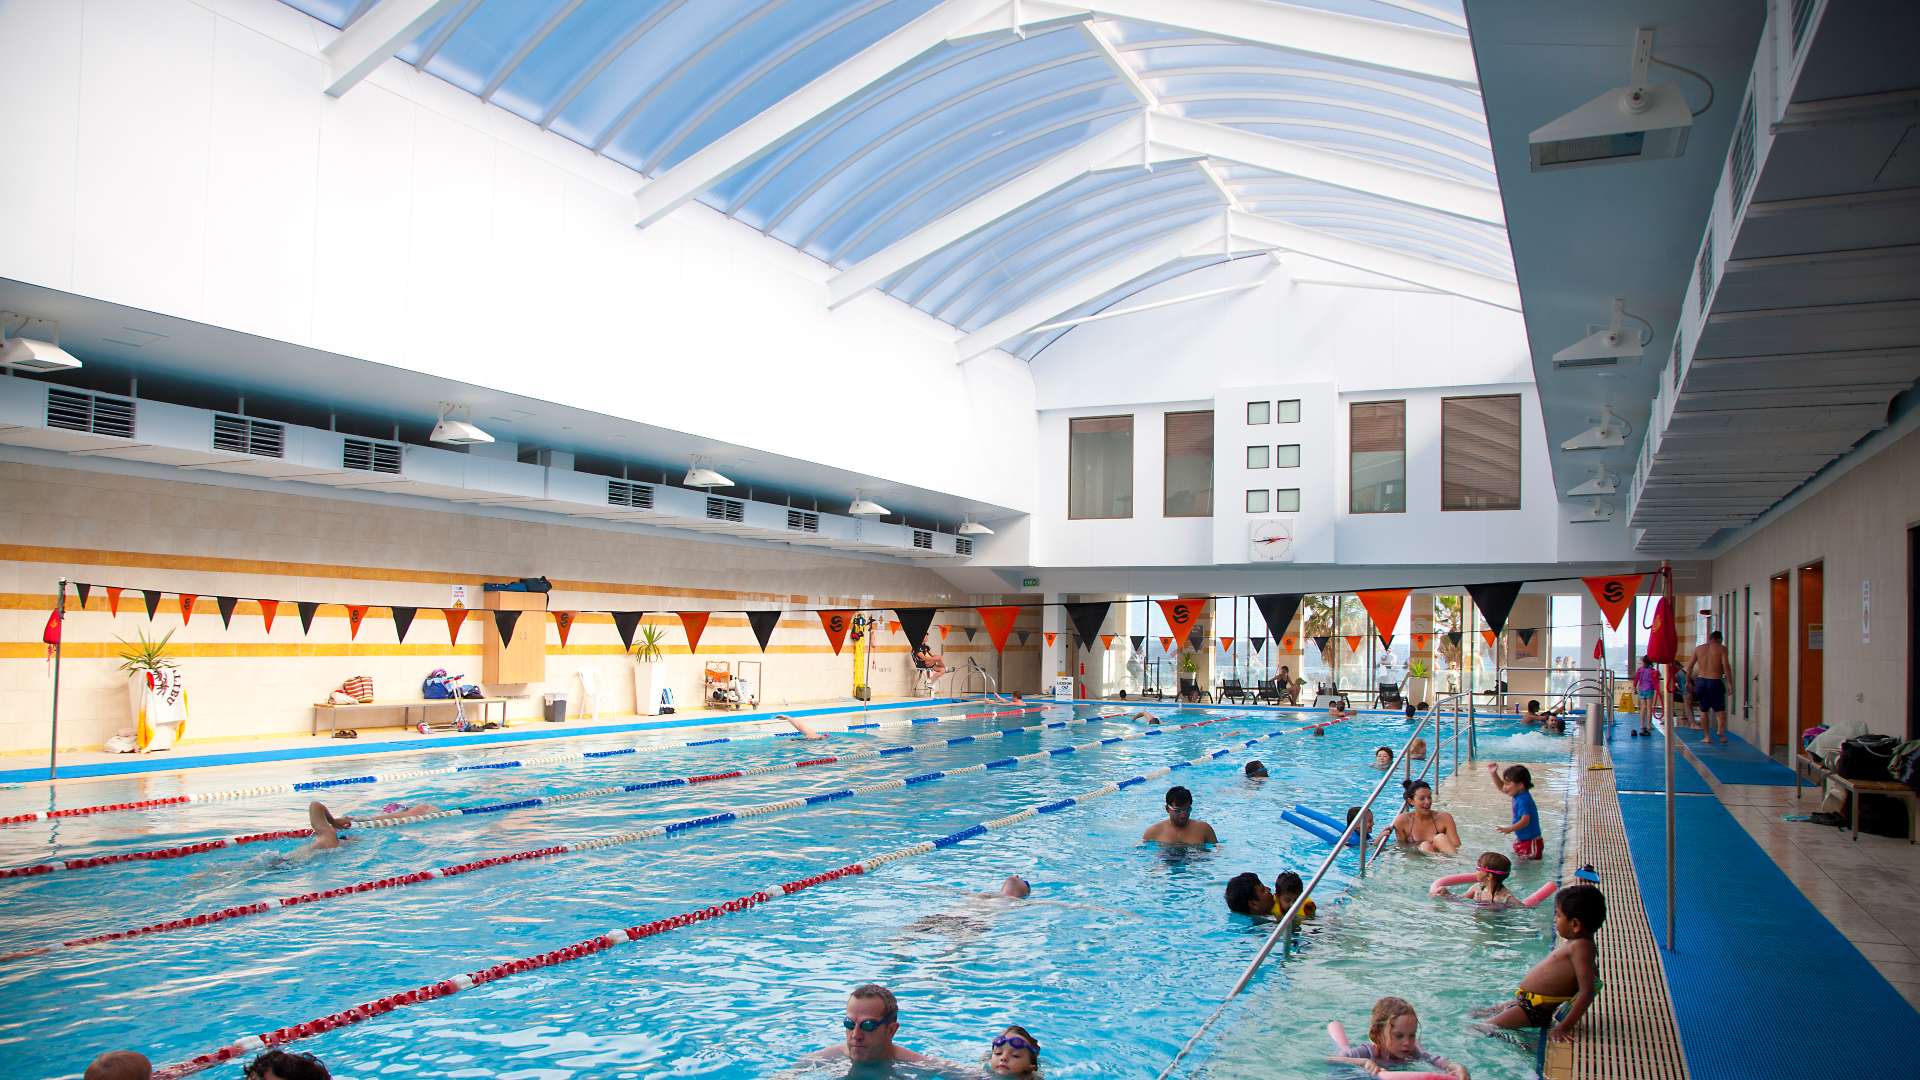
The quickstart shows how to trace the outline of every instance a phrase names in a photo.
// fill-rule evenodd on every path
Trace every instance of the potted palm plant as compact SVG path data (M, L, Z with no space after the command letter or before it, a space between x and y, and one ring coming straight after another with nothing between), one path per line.
M643 623L639 628L631 649L635 662L633 673L636 713L643 716L659 715L661 706L661 694L666 682L664 651L665 632L656 624Z
M1413 660L1408 666L1409 684L1406 690L1406 697L1415 703L1428 700L1428 687L1431 671L1429 663L1424 660Z
M130 705L138 747L147 752L172 749L182 732L187 710L183 677L177 664L166 654L172 631L156 640L139 633L136 644L119 639L124 648L118 655L122 662L119 668L128 675Z

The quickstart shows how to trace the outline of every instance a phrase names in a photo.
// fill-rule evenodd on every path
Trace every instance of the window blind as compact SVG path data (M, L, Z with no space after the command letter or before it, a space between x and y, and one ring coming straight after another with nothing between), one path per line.
M1441 496L1442 510L1519 510L1521 496L1520 395L1444 398L1441 404L1442 445Z

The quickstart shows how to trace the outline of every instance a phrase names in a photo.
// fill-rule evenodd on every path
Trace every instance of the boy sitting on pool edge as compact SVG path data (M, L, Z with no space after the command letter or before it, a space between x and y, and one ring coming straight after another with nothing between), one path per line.
M1549 1037L1556 1041L1571 1041L1573 1031L1597 993L1597 949L1592 936L1605 923L1605 898L1596 886L1582 883L1560 890L1555 903L1555 932L1563 940L1524 976L1509 1002L1479 1011L1476 1015L1489 1016L1493 1028L1550 1028ZM1566 1015L1557 1024L1552 1020L1558 1005L1567 1004Z

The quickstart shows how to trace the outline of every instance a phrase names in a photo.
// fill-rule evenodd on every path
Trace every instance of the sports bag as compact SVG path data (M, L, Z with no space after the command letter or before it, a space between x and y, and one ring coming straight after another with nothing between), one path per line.
M1868 734L1849 739L1841 745L1836 772L1845 779L1885 781L1893 779L1890 770L1894 749L1899 741L1888 735Z
M450 675L443 667L432 671L424 680L422 686L422 698L432 700L446 700L454 697L460 676Z

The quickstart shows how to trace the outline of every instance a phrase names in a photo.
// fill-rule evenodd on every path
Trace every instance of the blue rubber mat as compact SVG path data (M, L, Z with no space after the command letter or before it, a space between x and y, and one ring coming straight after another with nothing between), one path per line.
M1628 728L1623 725L1615 729L1608 741L1608 746L1616 773L1616 787L1623 792L1663 792L1665 788L1665 773L1663 740L1657 729L1653 737L1635 737L1628 734ZM1710 786L1675 747L1674 791L1695 794L1711 794Z
M1693 1080L1746 1080L1764 1076L1822 1080L1912 1073L1912 1048L1920 1043L1920 1016L1862 954L1813 906L1715 799L1676 799L1676 952L1665 952L1664 799L1628 793L1619 799L1636 875L1669 984L1682 1045Z
M1794 774L1791 768L1770 758L1736 735L1729 735L1730 741L1727 745L1703 743L1703 732L1682 727L1677 734L1708 771L1723 785L1790 786L1794 784Z

